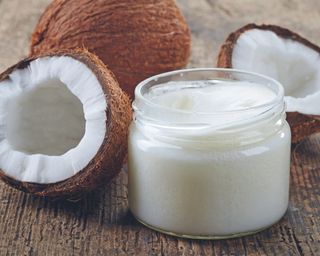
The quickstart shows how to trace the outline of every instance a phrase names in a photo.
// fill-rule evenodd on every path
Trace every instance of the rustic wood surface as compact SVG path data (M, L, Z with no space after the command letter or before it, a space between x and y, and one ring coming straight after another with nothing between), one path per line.
M150 230L137 223L128 210L127 193L127 174L124 169L109 185L88 195L79 203L65 202L52 202L17 191L1 183L0 188L0 255L202 255L320 255L320 136L315 135L293 148L292 157L290 205L287 213L282 220L271 228L256 235L238 239L219 241L196 241L171 237ZM316 0L301 1L295 0L257 0L179 0L178 3L190 25L193 37L193 46L190 66L197 67L214 66L219 46L231 31L249 22L272 23L287 27L305 36L314 42L320 44L320 2ZM27 55L31 33L36 22L49 0L0 0L0 68L3 69Z

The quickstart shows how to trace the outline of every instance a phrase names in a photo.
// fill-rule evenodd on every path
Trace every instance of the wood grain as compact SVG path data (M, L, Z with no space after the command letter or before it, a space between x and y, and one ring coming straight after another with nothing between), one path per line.
M103 188L88 195L80 202L53 202L28 195L10 188L0 183L0 255L147 255L320 255L320 136L316 135L302 142L292 150L290 205L287 213L281 221L269 229L256 235L238 239L219 241L196 241L171 237L150 230L137 223L128 210L127 193L127 174L125 168L112 182ZM320 2L316 0L301 1L295 0L272 0L266 1L244 0L240 1L224 0L179 0L178 4L182 9L190 25L193 38L193 49L190 66L195 67L214 66L219 46L230 32L249 22L261 22L278 24L296 31L312 41L320 45L320 17L319 12ZM0 0L0 68L4 68L27 55L31 32L41 12L50 1L46 0Z

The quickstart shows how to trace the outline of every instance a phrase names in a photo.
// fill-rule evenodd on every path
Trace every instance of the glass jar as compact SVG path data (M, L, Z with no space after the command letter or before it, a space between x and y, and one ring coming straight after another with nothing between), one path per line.
M216 239L231 238L255 233L272 225L284 215L288 206L291 136L290 129L285 119L285 106L282 86L273 79L253 73L228 69L192 69L169 72L152 77L140 83L135 90L135 99L133 103L134 120L130 126L128 171L129 175L129 203L131 211L138 221L147 226L158 231L172 235L198 239ZM224 86L231 83L246 82L258 89L267 89L275 95L271 100L251 107L233 108L226 110L207 109L206 111L193 111L176 109L170 105L157 104L157 97L170 91L174 91L177 98L185 90L214 86ZM247 94L238 94L237 97L242 97ZM216 100L212 93L212 102Z

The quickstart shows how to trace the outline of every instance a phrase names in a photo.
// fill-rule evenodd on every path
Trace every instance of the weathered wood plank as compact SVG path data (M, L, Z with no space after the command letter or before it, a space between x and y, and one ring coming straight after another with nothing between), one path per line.
M254 236L224 241L194 241L166 236L143 227L136 222L128 210L127 193L127 175L125 169L109 184L103 188L88 195L81 201L76 203L66 202L52 202L16 191L1 183L0 188L0 255L320 255L320 136L314 136L296 147L292 154L292 173L290 199L290 206L286 215L277 225ZM258 22L273 23L285 26L300 33L320 45L320 17L319 12L320 2L316 0L300 1L296 0L268 1L242 0L244 1L220 0L179 0L178 4L182 9L191 27L193 38L193 49L190 65L194 67L214 66L219 46L231 31L249 22ZM0 5L0 65L1 69L15 62L27 54L30 34L41 12L50 0L1 0Z

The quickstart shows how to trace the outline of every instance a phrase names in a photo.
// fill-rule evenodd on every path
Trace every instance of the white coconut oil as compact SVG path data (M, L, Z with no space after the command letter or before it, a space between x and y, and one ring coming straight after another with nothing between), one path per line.
M210 70L188 70L172 72L149 79L136 88L136 99L133 105L135 112L135 120L130 127L129 146L129 201L131 211L138 220L150 227L170 234L195 238L224 238L238 236L256 232L269 226L278 221L284 214L288 205L290 157L290 129L285 119L282 87L273 80L245 72L208 69Z

